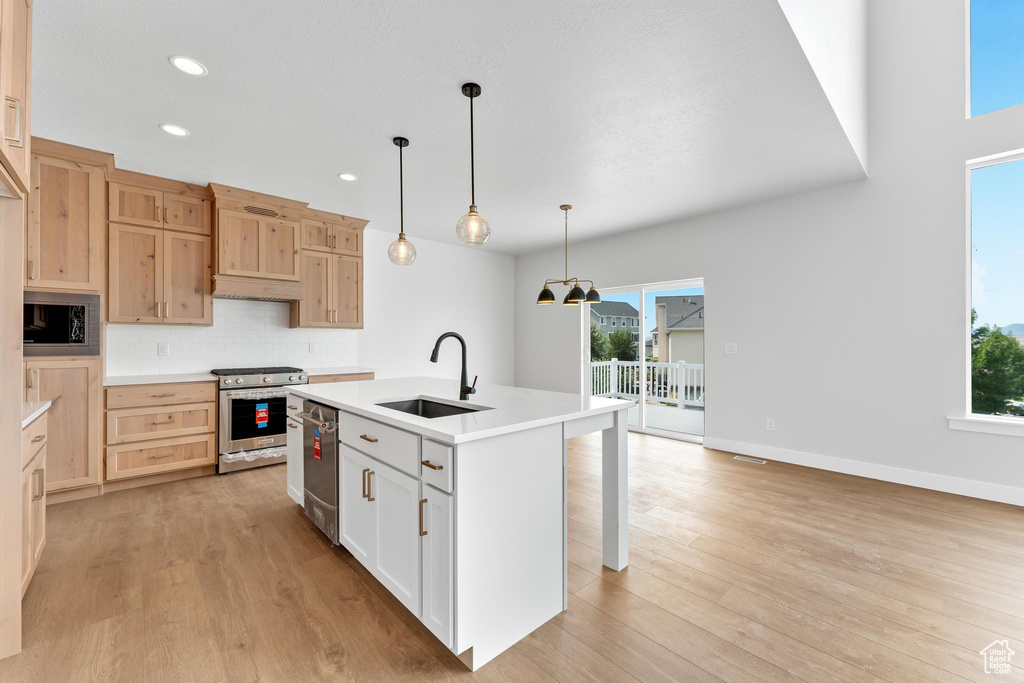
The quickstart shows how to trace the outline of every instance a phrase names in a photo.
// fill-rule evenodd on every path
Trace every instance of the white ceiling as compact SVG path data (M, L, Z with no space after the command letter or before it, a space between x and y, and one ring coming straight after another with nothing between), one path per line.
M428 2L385 0L177 0L173 2L46 0L35 4L33 59L33 133L114 153L119 167L200 183L214 181L306 201L313 207L368 218L372 229L398 230L397 151L390 138L406 135L406 230L409 236L454 242L454 224L469 204L468 100L459 93L464 81L480 82L484 94L476 101L477 203L494 228L487 250L519 254L561 242L561 202L571 202L570 237L579 240L861 177L864 171L776 0L564 0ZM167 64L174 53L195 57L210 69L206 78L188 77ZM176 139L157 129L161 122L180 124L193 135ZM347 184L336 177L343 170L360 176Z

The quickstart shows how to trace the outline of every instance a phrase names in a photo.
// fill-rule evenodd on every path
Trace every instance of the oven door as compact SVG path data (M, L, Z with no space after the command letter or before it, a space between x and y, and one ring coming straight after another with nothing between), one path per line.
M237 389L220 391L220 424L219 453L229 453L285 445L287 441L287 419L286 406L288 393L286 389L278 387L262 389Z

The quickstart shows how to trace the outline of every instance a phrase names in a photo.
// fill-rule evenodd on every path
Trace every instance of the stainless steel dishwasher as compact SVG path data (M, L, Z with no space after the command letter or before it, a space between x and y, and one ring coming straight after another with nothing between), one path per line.
M339 544L338 527L339 482L338 469L338 441L337 430L338 410L309 400L304 400L302 412L298 415L303 421L303 465L304 509L307 516L334 544Z

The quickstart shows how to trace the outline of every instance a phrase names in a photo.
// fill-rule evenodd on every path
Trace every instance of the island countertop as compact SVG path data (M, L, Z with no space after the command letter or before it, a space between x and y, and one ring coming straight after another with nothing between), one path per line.
M456 444L595 415L627 409L633 401L478 383L477 392L464 401L459 400L459 381L425 377L415 377L295 386L286 387L292 394L422 435L449 444ZM427 398L445 403L481 408L474 412L437 418L425 418L382 407L376 404L418 398Z

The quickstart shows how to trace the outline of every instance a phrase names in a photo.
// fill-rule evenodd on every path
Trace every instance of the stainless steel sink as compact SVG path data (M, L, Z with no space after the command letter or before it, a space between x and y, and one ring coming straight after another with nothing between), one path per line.
M375 404L382 407L429 419L464 414L489 409L481 406L454 405L422 398L388 402Z

